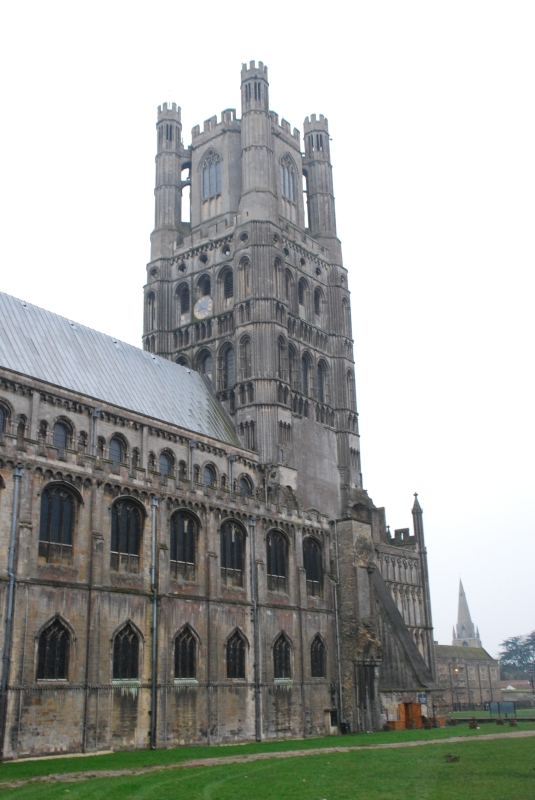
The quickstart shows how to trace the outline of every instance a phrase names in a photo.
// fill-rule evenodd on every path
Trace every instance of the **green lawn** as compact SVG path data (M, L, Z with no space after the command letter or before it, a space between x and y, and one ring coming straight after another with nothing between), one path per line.
M451 717L457 719L468 719L473 717L480 718L491 718L490 711L479 710L481 711L470 711L452 712ZM517 719L528 717L535 718L535 707L524 709L517 709L516 715ZM498 716L493 714L492 718L496 718ZM510 715L514 718L514 714Z
M384 750L367 750L208 767L159 771L144 775L89 780L78 783L35 784L1 792L3 800L49 800L66 797L70 800L157 800L164 798L185 798L191 800L305 800L476 800L495 798L511 800L532 800L535 796L535 739L481 740L468 739L464 742ZM460 756L459 762L447 763L444 757L447 753ZM230 756L238 748L224 748Z
M492 724L486 724L479 730L471 730L463 724L459 726L429 730L395 731L332 737L284 740L231 746L186 746L170 749L121 751L107 755L78 758L57 758L40 761L24 761L0 764L0 781L22 779L51 774L105 770L135 769L141 767L174 764L193 759L245 755L262 752L275 752L341 746L361 746L394 742L406 742L462 736L467 738L496 732L503 733L510 730L509 726L498 727ZM523 723L513 730L535 730L535 723Z

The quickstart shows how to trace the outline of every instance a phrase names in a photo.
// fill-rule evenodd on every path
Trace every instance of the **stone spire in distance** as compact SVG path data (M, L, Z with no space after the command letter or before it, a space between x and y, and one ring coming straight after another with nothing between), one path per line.
M459 588L458 619L456 630L454 626L452 644L473 647L482 647L481 641L479 637L479 630L476 630L471 618L464 589L460 579Z

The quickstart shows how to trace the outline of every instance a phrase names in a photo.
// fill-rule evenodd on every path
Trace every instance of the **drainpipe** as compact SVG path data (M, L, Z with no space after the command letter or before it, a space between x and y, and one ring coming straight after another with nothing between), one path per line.
M156 511L158 504L158 498L153 496L151 499L151 568L150 572L152 596L152 665L151 688L151 712L150 745L151 749L156 749L157 694L157 605L158 599L157 595L156 574Z
M253 639L254 661L253 667L254 677L255 719L255 740L259 742L261 738L260 703L259 670L259 647L258 636L257 613L257 597L255 577L256 564L255 561L255 527L256 519L253 515L249 520L250 560L251 582L251 595L253 607Z
M100 408L95 408L92 413L92 433L91 450L91 454L94 458L96 455L96 438L97 424L97 420L100 416Z
M340 645L339 622L338 597L338 587L340 582L339 559L339 552L337 532L337 523L334 519L334 534L335 550L336 572L336 580L334 584L334 596L335 628L336 649L337 661L338 682L339 724L339 731L341 731L341 723L344 721L342 685L341 658Z
M0 733L1 741L0 758L3 754L4 734L6 722L7 702L7 688L11 647L11 636L13 613L14 591L15 585L14 562L19 484L22 474L22 466L19 462L13 470L14 487L12 513L10 541L8 553L8 575L9 581L4 638L4 647L0 696Z

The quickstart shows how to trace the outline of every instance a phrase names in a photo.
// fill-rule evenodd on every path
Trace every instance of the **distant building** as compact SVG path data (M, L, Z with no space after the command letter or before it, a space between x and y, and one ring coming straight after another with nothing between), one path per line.
M453 628L453 635L452 646L460 645L466 647L481 648L482 646L479 631L473 624L469 610L463 586L460 579L459 586L458 619L457 626Z
M490 701L498 701L502 699L499 664L482 646L479 631L473 624L461 580L459 586L458 619L457 625L453 630L453 642L451 646L434 644L437 669L437 681L445 693L446 704L453 710L458 710L466 706L482 705Z

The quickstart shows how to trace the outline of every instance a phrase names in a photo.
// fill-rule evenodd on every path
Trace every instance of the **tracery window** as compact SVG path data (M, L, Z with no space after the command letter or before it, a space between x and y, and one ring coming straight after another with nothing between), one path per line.
M206 220L221 213L221 159L218 153L212 150L206 154L201 166L202 196L202 219Z
M267 563L268 589L274 591L285 592L287 588L287 559L288 549L286 537L280 532L273 531L268 534L267 541Z
M128 500L120 500L112 506L111 549L110 566L112 570L123 572L139 573L139 558L142 521L141 511L136 504Z
M55 486L44 490L41 499L40 528L39 535L39 557L50 563L61 564L70 564L72 557L72 540L75 511L75 503L72 493L62 486Z
M118 438L114 437L110 440L109 451L109 460L113 462L114 469L117 469L119 464L124 461L123 447L122 443Z
M66 680L68 676L68 664L70 644L70 636L67 628L59 619L55 619L40 634L38 644L37 680Z
M58 448L60 457L63 457L68 443L68 430L65 424L61 423L55 423L53 431L53 445Z
M196 639L191 629L187 627L175 638L175 679L196 679Z
M177 512L171 517L170 530L170 566L171 576L176 578L180 575L189 580L193 580L195 576L196 525L194 520L189 514L182 512Z
M227 678L234 679L245 679L245 653L246 647L244 638L238 630L227 640Z
M274 671L274 677L277 679L287 679L291 678L291 655L290 644L286 636L282 632L274 643L273 649Z
M307 594L311 596L321 596L322 572L322 560L321 547L318 541L308 536L303 543L303 560L306 574Z
M282 195L292 203L296 204L296 182L295 169L293 161L289 155L285 155L281 160L281 183Z
M325 645L320 636L318 634L314 639L311 646L311 676L317 678L322 678L326 677L326 650Z
M210 151L205 157L202 168L203 199L209 199L221 193L221 160L219 155L214 151Z
M244 533L242 528L236 523L232 521L227 521L221 526L220 537L220 552L221 576L225 584L235 586L243 586L244 553Z
M127 623L118 632L114 638L113 649L113 679L118 680L131 680L139 678L139 637L131 624Z

